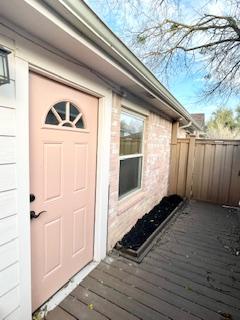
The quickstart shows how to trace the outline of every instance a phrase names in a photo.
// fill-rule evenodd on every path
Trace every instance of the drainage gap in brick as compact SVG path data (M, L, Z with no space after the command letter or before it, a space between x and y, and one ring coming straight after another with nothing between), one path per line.
M137 222L127 234L116 244L115 249L118 250L119 254L137 262L141 262L144 257L153 245L156 238L161 230L174 215L183 204L183 200L180 196L176 195L172 195L163 198L149 213L147 213L140 219Z

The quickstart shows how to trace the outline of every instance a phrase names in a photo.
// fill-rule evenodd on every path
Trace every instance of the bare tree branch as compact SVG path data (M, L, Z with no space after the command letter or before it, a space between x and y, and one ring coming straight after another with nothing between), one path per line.
M174 19L168 18L153 24L151 23L147 24L134 36L135 40L134 45L140 51L140 56L150 67L155 68L155 71L160 73L163 71L167 73L173 69L178 61L178 66L183 65L183 60L186 68L191 70L191 64L197 61L201 61L205 74L204 78L206 82L205 95L211 95L218 93L228 95L235 93L240 89L240 6L239 0L233 0L229 3L233 6L232 15L222 15L203 13L194 21L188 23Z

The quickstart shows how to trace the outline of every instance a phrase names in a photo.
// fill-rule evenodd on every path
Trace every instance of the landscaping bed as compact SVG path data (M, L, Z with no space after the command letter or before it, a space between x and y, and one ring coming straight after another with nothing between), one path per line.
M135 261L140 262L146 254L151 248L154 243L153 241L155 240L160 231L173 216L183 203L183 199L177 195L172 195L163 198L149 213L147 213L140 219L137 222L127 234L116 244L115 248L119 251L120 255L127 257Z

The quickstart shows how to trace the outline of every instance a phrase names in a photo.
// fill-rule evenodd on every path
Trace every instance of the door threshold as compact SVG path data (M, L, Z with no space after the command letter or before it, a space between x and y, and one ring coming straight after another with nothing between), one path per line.
M95 269L100 262L92 261L80 271L75 275L58 291L48 300L41 306L39 310L39 314L44 318L48 312L52 310L56 307L74 290L83 280L93 269Z

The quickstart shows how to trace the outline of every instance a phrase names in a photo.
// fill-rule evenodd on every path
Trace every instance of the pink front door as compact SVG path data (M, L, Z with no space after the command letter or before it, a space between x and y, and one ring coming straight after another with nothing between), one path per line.
M31 209L33 217L31 221L32 269L32 306L33 312L58 290L75 274L90 262L93 258L94 224L96 167L97 133L98 99L94 97L31 72L30 77L30 163L31 173L30 189L32 194ZM38 213L42 212L38 218L34 218Z

